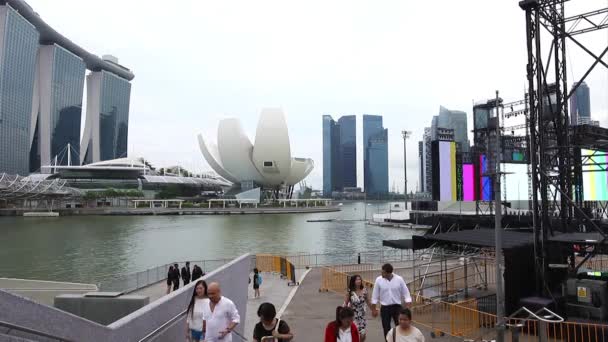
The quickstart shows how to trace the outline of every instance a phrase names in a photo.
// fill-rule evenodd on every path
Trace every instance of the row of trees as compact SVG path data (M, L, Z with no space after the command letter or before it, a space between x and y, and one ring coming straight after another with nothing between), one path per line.
M103 191L87 191L83 197L83 199L88 200L100 199L105 198L115 198L136 197L143 197L144 195L142 191L134 189L125 190L121 190L110 188Z

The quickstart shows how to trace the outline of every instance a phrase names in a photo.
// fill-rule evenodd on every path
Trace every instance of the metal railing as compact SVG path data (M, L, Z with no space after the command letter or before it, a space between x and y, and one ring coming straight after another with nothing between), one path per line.
M37 337L43 337L47 339L51 339L55 341L64 342L75 342L75 341L56 336L32 329L18 325L2 321L0 321L0 326L8 329L1 333L8 336L15 336L10 334L14 332L14 331L18 331L26 334L33 335ZM24 338L26 337L16 336L15 337Z
M184 310L151 332L138 341L141 342L148 342L153 341L164 333L171 328L186 316L187 310ZM244 342L249 341L244 336L233 330L233 341L237 342L244 341Z
M277 255L285 258L294 265L295 269L300 269L308 267L317 267L347 264L375 264L380 265L387 262L395 262L412 260L414 254L410 251L389 249L388 250L369 251L355 252L357 251L334 253L321 253L317 254L303 253L288 255ZM107 277L108 279L101 282L98 286L100 291L119 292L128 293L157 283L163 280L166 280L169 267L175 263L174 262L147 269L143 271L139 272ZM235 258L224 258L226 259L189 261L192 268L195 264L200 266L205 273L212 271L227 263ZM184 266L185 261L177 261L180 268Z
M98 285L100 291L111 292L121 292L128 293L157 283L167 279L167 274L170 266L176 263L174 262L148 269L140 272L123 275L115 276L103 282ZM208 273L216 269L229 262L234 259L219 259L217 260L190 261L191 270L194 265L197 265L202 268L203 272ZM180 268L184 266L186 262L177 262Z

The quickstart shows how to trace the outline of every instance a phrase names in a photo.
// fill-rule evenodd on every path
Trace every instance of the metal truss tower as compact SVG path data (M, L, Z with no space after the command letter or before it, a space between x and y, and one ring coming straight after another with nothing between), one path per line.
M590 32L608 28L608 7L568 17L565 16L565 3L577 0L524 0L519 2L519 6L524 10L526 19L528 96L530 117L530 156L531 166L535 261L539 278L537 285L537 292L541 293L545 291L547 260L545 244L549 235L556 231L566 232L575 229L580 223L598 230L605 238L604 234L579 207L582 202L582 184L580 151L572 142L573 137L569 124L568 101L581 83L599 63L608 69L608 64L602 60L608 51L608 45L600 55L596 55L578 40L578 36ZM566 74L566 41L573 43L590 55L595 60L569 92ZM546 47L550 40L551 45L547 52L540 50ZM551 220L555 213L559 213L559 220Z

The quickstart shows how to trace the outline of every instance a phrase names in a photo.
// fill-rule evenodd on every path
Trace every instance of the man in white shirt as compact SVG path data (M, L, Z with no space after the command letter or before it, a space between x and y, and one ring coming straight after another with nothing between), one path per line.
M379 302L381 306L381 318L384 332L383 339L391 328L391 319L397 326L399 318L399 313L402 307L403 301L407 307L411 305L412 299L409 290L402 277L393 273L393 269L392 265L387 263L382 266L382 275L376 278L372 294L372 313L375 318L378 314L377 306Z
M232 332L236 326L240 323L240 317L237 309L234 303L229 299L221 295L221 290L219 284L214 282L208 285L207 294L209 298L209 305L206 305L203 315L203 329L206 342L232 342Z

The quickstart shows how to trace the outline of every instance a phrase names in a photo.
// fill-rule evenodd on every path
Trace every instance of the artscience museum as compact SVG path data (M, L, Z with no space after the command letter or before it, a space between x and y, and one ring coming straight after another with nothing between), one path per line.
M291 152L289 135L285 116L282 109L263 109L258 122L255 138L253 144L245 133L239 120L235 118L227 118L219 122L216 141L198 134L198 140L201 151L205 159L213 170L222 177L234 184L234 188L240 192L257 189L264 190L273 190L276 198L282 192L288 198L293 191L293 186L301 181L312 171L314 164L313 159L293 157Z

